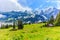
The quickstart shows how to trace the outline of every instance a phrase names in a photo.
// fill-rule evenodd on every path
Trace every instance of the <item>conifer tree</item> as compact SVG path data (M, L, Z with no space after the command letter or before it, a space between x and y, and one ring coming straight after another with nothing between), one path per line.
M46 26L50 27L48 26L54 26L54 19L53 14L47 22L48 23L44 25Z
M7 28L9 27L8 24L4 27Z
M15 20L14 18L13 25L13 29L15 29Z
M18 20L18 29L23 29L23 24L21 20Z
M55 24L56 26L60 26L60 11L55 20Z
M54 19L53 15L50 17L50 21L49 19L48 24L54 24Z

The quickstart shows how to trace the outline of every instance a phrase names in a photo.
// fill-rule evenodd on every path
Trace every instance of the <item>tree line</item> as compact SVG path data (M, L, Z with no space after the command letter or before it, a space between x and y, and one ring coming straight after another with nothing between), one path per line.
M14 31L16 29L16 26L18 27L18 29L23 29L24 26L23 26L23 23L22 20L19 20L17 21L17 24L15 23L16 21L13 21L13 25L9 25L7 24L7 25L1 25L1 29L5 29L6 28L12 27ZM15 24L16 24L16 25Z
M60 26L60 12L59 12L56 17L57 18L54 18L53 14L47 22L46 22L45 26L49 27L50 26Z

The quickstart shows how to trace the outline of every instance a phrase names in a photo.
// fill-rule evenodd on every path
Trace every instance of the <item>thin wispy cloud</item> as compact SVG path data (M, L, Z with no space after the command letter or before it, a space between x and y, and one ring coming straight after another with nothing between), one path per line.
M60 0L48 0L45 2L60 2Z
M18 0L0 0L0 11L14 11L12 10L19 11L30 10L32 9L30 8L26 6L27 7L22 6L19 2L18 4Z
M54 7L60 9L60 0L0 0L0 11L11 11L15 10L16 11L22 11L26 10L31 11L29 10L40 8L40 9L44 9L48 7Z
M50 3L56 4L56 6L55 4L56 8L60 9L60 0L48 0L45 2Z

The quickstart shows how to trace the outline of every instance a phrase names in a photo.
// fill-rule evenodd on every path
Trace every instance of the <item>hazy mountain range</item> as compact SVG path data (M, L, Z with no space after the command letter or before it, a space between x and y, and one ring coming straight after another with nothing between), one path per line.
M59 10L60 9L52 8L48 8L44 10L37 9L39 10L34 10L30 11L26 10L24 12L22 11L16 11L4 12L0 12L0 21L3 21L8 22L6 21L10 22L15 21L13 19L17 20L20 19L24 21L22 22L28 22L26 23L30 22L34 23L35 22L40 22L49 20L52 15L53 15L55 19L57 14L58 14Z

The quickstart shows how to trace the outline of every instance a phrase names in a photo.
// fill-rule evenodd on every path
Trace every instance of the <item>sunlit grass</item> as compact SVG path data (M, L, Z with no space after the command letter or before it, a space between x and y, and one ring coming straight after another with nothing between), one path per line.
M0 40L60 40L60 27L42 27L41 29L41 26L45 24L41 23L39 24L33 24L29 25L28 23L28 25L24 25L24 28L21 30L13 31L9 31L13 28L4 29L0 29Z

